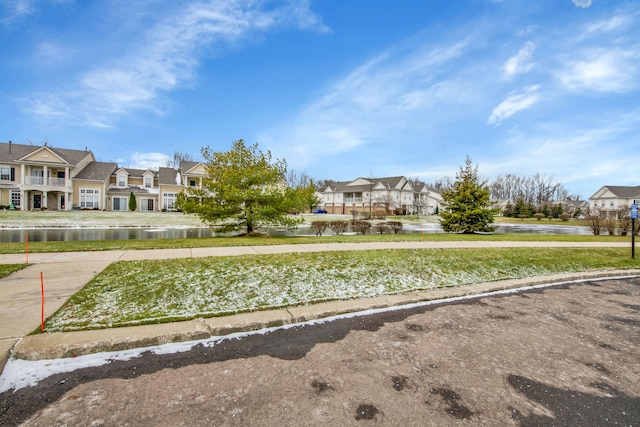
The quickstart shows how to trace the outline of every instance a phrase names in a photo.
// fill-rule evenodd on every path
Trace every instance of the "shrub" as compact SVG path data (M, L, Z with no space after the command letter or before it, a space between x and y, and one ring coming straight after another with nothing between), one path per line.
M334 221L330 221L328 225L328 226L336 235L340 235L347 231L349 227L349 222L341 220L338 220Z
M371 227L371 223L367 221L353 220L350 223L351 230L356 233L364 235L365 234L369 231Z
M387 225L393 230L394 234L398 234L403 228L403 226L402 222L396 221L389 221L388 220Z
M571 216L567 213L562 213L560 216L561 221L565 222L569 220Z
M312 222L311 223L311 227L314 232L316 236L322 236L323 232L325 232L329 224L325 221L314 221Z
M614 236L616 228L617 222L616 218L608 217L603 220L603 225L604 227L607 231L610 236Z
M596 235L600 235L600 233L602 226L602 220L599 215L595 214L597 215L591 215L587 217L586 218L587 225L591 228L593 234Z
M391 228L389 227L388 223L382 222L375 224L373 227L376 232L380 234L384 234L386 232L390 231Z
M545 214L540 212L538 213L537 213L533 215L535 219L537 219L539 221L544 218L545 218Z

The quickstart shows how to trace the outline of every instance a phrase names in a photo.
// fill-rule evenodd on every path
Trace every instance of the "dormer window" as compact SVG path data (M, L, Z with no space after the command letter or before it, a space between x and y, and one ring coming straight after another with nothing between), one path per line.
M151 188L152 186L152 177L148 177L148 176L144 178L144 184L145 188Z
M119 175L118 178L118 187L125 187L126 185L126 177L123 175Z

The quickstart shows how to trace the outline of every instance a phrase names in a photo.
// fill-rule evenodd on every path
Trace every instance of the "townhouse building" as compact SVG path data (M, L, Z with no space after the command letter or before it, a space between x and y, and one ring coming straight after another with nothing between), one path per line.
M46 144L41 146L8 143L0 143L0 206L26 210L42 209L57 210L87 209L124 211L129 209L129 197L133 193L136 200L137 210L144 211L174 210L177 195L188 187L201 187L203 177L207 174L204 163L183 161L179 168L160 167L157 171L119 167L115 162L97 162L91 150L59 149Z
M417 214L428 215L436 213L442 204L442 197L440 193L422 184L414 187L406 177L397 176L382 178L357 178L351 181L336 182L330 181L327 185L318 195L321 202L321 207L329 213L337 214L368 213L374 214L380 211L387 213L406 214Z
M619 209L628 209L635 201L640 203L640 186L620 186L604 185L589 198L589 210L590 214L598 214L603 217L614 216Z

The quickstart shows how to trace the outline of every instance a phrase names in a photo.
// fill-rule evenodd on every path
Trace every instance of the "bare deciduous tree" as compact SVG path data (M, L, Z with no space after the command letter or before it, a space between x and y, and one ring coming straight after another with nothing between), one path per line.
M178 151L174 152L174 153L172 158L168 159L166 163L166 167L173 168L179 168L182 162L185 161L194 161L194 159L192 155L188 153L183 153Z
M568 198L568 192L553 176L537 173L532 176L521 176L513 174L500 175L493 180L489 186L493 199L502 199L514 202L521 199L528 205L538 206L546 202L558 200L564 200Z

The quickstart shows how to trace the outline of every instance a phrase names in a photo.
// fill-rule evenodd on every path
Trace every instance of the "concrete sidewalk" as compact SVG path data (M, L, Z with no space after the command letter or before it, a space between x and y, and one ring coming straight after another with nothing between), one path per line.
M100 351L115 350L197 339L321 318L339 314L457 296L468 295L502 289L509 289L535 284L599 277L640 275L640 270L596 272L493 282L458 288L346 301L339 301L321 304L192 321L82 332L27 335L41 326L41 297L40 276L42 272L45 289L45 317L52 315L66 300L110 264L120 260L165 259L190 257L229 256L299 252L343 251L388 249L546 247L628 247L625 243L594 242L590 243L560 242L506 242L386 242L258 246L88 252L29 254L29 267L0 280L0 371L12 350L15 357L33 360L72 356ZM0 263L25 263L25 254L0 255Z

